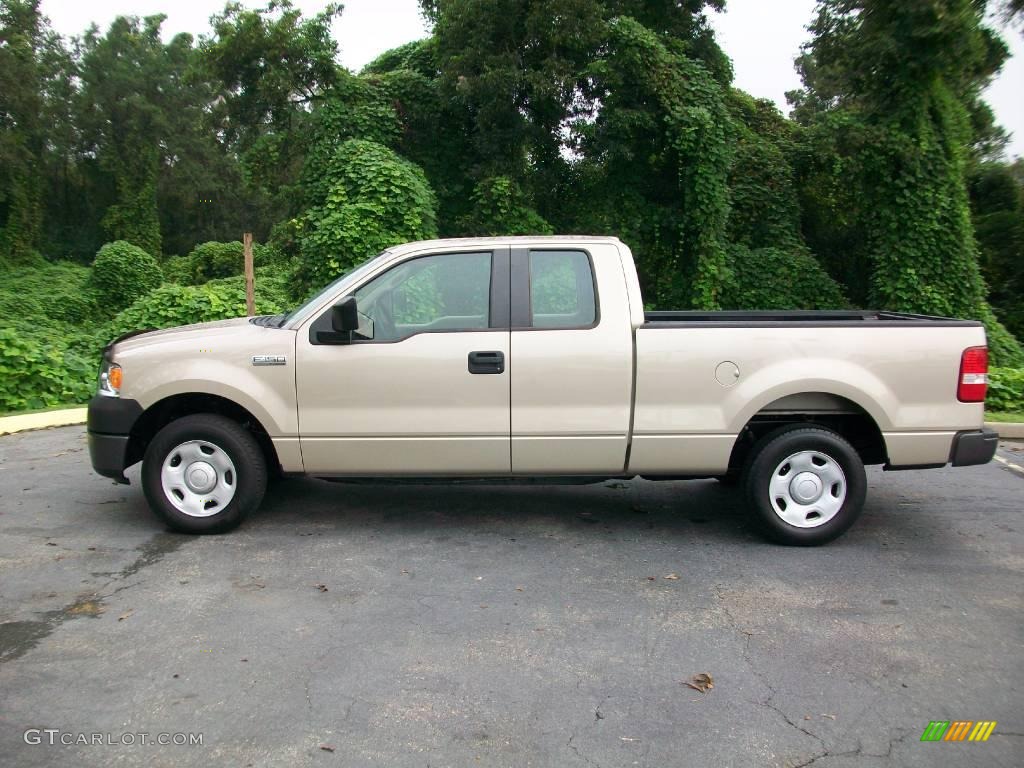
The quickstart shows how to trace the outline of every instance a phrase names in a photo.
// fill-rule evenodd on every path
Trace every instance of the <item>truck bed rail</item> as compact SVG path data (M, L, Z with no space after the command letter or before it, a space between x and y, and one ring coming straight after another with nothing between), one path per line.
M805 310L751 311L747 310L709 311L694 310L690 311L645 311L643 328L710 327L740 327L750 325L762 327L817 327L846 326L877 327L976 327L981 325L979 321L887 311L867 310Z

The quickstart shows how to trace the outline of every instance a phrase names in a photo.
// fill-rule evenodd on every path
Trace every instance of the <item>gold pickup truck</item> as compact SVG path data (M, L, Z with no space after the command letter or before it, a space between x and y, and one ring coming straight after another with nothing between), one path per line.
M834 540L856 520L866 496L865 464L896 470L988 463L997 448L996 434L982 428L987 365L984 329L976 322L875 311L749 312L645 312L632 253L619 239L602 237L512 237L420 241L391 248L338 279L293 312L132 334L109 344L87 422L91 461L97 473L127 483L123 470L142 460L141 484L152 509L172 528L191 533L222 532L235 526L261 502L269 477L298 473L332 479L467 479L508 483L524 478L576 483L640 476L649 479L713 478L742 484L751 511L769 536L785 544L812 545Z

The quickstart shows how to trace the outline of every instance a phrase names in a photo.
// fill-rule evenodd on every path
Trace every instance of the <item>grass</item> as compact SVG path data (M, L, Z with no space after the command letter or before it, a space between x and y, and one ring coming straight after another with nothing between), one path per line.
M985 412L985 421L1006 423L1008 422L1024 423L1024 412Z

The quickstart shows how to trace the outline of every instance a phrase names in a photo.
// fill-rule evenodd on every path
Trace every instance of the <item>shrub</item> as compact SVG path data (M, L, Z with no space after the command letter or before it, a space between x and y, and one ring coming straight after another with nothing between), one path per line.
M998 319L988 304L983 303L977 317L985 326L990 364L997 367L1014 368L1024 367L1024 352L1019 342Z
M421 168L381 145L373 142L353 139L341 143L310 182L310 207L300 219L298 240L301 262L300 288L325 284L346 270L388 247L406 241L436 237L436 200Z
M1024 368L1008 368L992 367L989 371L989 382L986 399L986 408L991 411L1002 412L1024 412Z
M720 295L722 309L770 310L775 309L837 309L849 306L841 288L825 271L808 251L798 248L784 250L776 248L761 248L753 249L740 245L733 245L730 249L731 274L725 282Z
M241 241L223 242L209 241L196 246L187 256L170 258L165 264L164 274L168 280L184 285L199 285L211 280L244 274L244 248ZM280 260L280 255L271 247L254 242L253 249L254 267L268 266Z
M138 300L115 317L107 333L111 338L132 330L159 329L244 316L246 309L244 277L239 276L212 281L198 286L184 286L172 283L164 285ZM285 310L288 303L283 279L264 275L258 271L256 283L256 309L259 314L274 314Z
M0 317L16 323L22 320L30 320L47 324L51 322L78 324L98 317L98 307L93 292L87 287L90 273L88 268L68 262L43 263L37 266L12 270L4 273L0 287Z
M34 335L17 326L0 326L0 411L8 411L43 408L61 404L86 402L94 388L96 368L90 356L68 346L58 335Z
M120 310L159 286L164 279L159 265L154 257L142 249L125 241L115 241L101 247L95 258L89 283L103 309Z
M471 196L473 207L472 212L460 221L460 228L465 234L493 236L516 235L545 235L553 233L551 225L533 209L519 185L505 175L484 180L477 184Z
M190 258L187 256L171 256L165 260L162 266L162 271L165 281L171 283L176 283L180 285L188 285L192 283L192 267Z

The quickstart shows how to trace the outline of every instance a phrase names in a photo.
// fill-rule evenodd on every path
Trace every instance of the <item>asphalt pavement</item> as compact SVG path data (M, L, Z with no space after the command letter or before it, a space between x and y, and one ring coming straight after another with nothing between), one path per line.
M272 488L261 510L236 532L211 538L167 533L148 510L138 485L118 486L90 472L82 426L0 437L0 764L15 766L650 766L1018 766L1024 764L1024 470L1024 449L1003 443L1000 461L982 467L890 473L871 468L866 513L845 537L821 549L786 548L763 542L746 521L740 495L713 482L612 482L591 486L467 486L334 484L310 479L287 480ZM929 721L997 721L987 742L921 742ZM700 675L709 675L714 686L702 692L685 684Z

